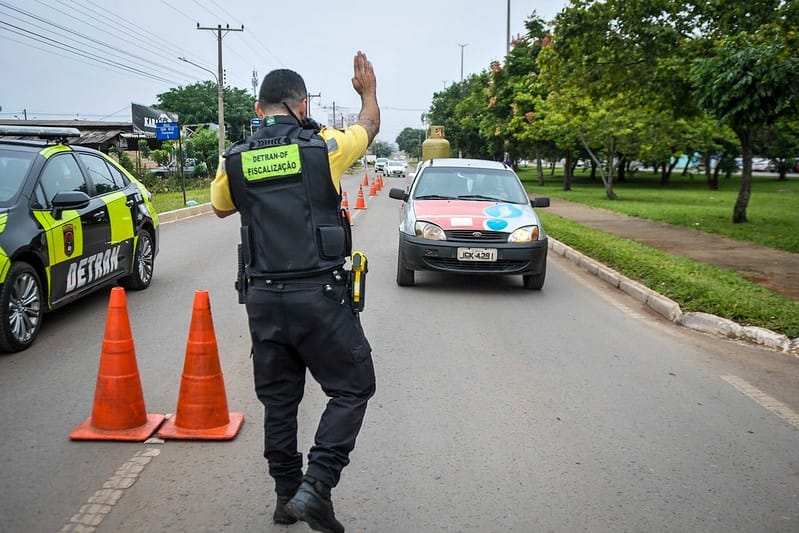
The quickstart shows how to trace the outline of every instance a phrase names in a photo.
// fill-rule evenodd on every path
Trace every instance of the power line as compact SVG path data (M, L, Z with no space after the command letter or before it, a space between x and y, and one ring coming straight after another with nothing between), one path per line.
M14 33L21 36L62 50L72 54L80 56L116 69L125 71L158 81L170 84L174 83L174 80L170 80L141 70L114 62L110 60L90 55L72 46L14 25L0 20L0 24L8 27L7 31Z
M75 40L73 36L79 37L89 42L100 46L100 53L105 52L110 49L122 54L127 58L133 58L139 60L138 64L145 68L155 68L167 74L174 74L175 70L173 67L165 66L158 63L149 58L144 58L133 53L113 45L96 39L72 28L66 27L58 23L35 14L15 7L10 6L5 2L0 2L0 5L25 15L30 18L48 25L46 29L29 22L27 23L46 32L52 31L52 27L65 31L68 35L60 35ZM56 6L49 9L80 22L85 22L85 21L65 11L59 10ZM100 20L86 12L87 19L98 21ZM72 5L73 9L80 6ZM142 43L136 42L137 47ZM109 33L107 27L105 32ZM37 0L40 4L42 0Z

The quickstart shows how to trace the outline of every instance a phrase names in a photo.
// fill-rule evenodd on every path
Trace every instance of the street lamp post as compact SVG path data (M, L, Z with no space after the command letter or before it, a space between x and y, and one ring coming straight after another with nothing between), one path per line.
M460 80L462 83L463 79L463 62L464 54L463 50L465 46L468 46L468 43L462 44L458 43L458 47L459 45L461 49L461 53L460 74Z

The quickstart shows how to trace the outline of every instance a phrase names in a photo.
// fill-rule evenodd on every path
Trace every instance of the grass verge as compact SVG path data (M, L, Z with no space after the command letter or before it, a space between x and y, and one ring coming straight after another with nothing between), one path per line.
M688 259L671 255L653 248L569 221L541 210L539 214L550 236L634 280L677 302L685 312L695 311L708 313L732 320L743 325L757 326L784 334L792 338L799 337L799 303L748 281L737 274Z

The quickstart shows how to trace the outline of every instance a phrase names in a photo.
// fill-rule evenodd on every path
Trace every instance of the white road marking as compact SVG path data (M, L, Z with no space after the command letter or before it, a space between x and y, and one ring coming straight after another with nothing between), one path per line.
M737 376L731 375L725 375L720 377L742 393L763 407L777 415L795 428L799 430L799 415L788 406L763 392Z
M97 528L118 502L124 494L125 490L133 485L144 468L152 459L161 453L157 448L147 448L138 452L128 461L118 468L114 475L105 482L102 489L97 490L60 531L60 533L90 533L95 532Z

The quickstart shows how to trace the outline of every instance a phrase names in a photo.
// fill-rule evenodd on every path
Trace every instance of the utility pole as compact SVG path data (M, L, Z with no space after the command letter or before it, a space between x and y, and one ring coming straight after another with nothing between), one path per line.
M507 10L506 33L506 55L509 54L510 46L510 14L511 0L507 0Z
M464 54L463 50L465 46L468 46L468 43L462 44L458 43L458 47L459 45L461 49L461 53L460 74L460 80L462 83L463 79L463 62Z
M230 31L244 31L243 23L240 28L230 28L228 23L224 28L218 24L216 28L210 27L202 27L197 22L197 29L214 31L217 33L218 47L218 74L217 78L218 90L218 143L219 158L224 152L225 145L224 141L225 137L223 83L222 38Z
M321 93L314 94L310 93L307 93L308 106L307 107L307 115L309 119L311 116L311 99L314 98L321 98Z
M258 74L256 70L253 70L252 77L253 75L252 80L253 94L256 99L258 98L257 87L259 79L258 78Z

